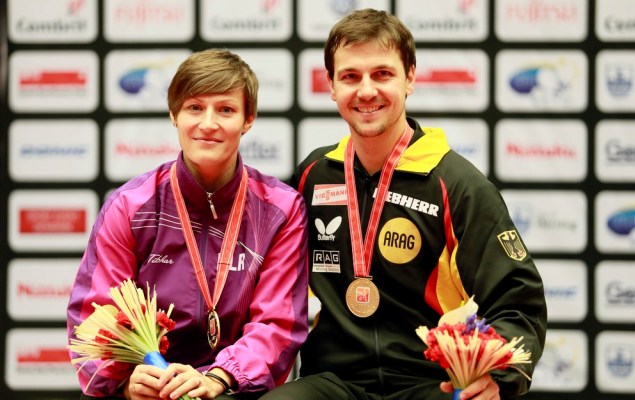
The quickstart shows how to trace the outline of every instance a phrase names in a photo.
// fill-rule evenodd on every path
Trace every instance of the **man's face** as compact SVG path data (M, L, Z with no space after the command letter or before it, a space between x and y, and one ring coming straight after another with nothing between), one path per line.
M398 129L400 134L404 123L399 123L405 116L405 97L413 92L414 84L414 66L406 73L398 50L393 48L389 49L379 43L369 42L339 47L334 54L334 78L329 80L331 87L331 97L337 104L339 112L348 123L352 133L364 137L371 137L380 135L386 132L392 132Z

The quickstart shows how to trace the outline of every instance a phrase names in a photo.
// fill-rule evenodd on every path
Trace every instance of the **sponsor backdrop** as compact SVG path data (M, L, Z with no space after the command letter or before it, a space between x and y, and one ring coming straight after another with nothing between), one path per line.
M289 178L295 164L316 146L334 142L348 132L329 96L322 60L322 45L333 22L354 8L374 7L394 12L411 28L419 47L415 92L407 102L409 113L425 124L445 127L451 144L500 187L511 212L545 280L550 326L544 355L537 368L529 399L632 399L635 394L635 185L635 8L632 0L192 0L7 0L1 11L1 90L0 293L0 399L75 399L79 388L65 348L65 308L72 280L100 204L111 190L133 176L176 156L179 146L166 110L165 89L178 64L193 51L223 46L237 51L253 66L261 81L259 118L240 146L247 163L283 179Z

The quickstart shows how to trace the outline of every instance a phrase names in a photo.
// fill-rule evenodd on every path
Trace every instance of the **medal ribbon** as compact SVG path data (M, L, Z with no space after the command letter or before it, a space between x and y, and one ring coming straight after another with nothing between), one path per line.
M381 214L385 201L392 176L397 163L413 136L413 131L407 124L399 140L395 144L383 165L377 189L377 194L372 207L370 219L368 224L364 241L362 241L361 226L353 167L354 159L353 141L349 138L345 153L345 180L347 191L347 207L353 257L355 277L370 277L370 269L375 239Z
M214 287L213 298L211 297L200 255L194 236L190 221L185 204L178 182L176 174L176 162L171 166L170 176L170 180L174 196L176 200L177 209L182 225L182 230L184 235L196 278L209 310L214 311L219 300L226 281L236 243L242 217L246 201L247 183L247 172L245 167L243 166L242 176L237 194L233 202L225 234L223 238L221 250L217 263L217 274Z

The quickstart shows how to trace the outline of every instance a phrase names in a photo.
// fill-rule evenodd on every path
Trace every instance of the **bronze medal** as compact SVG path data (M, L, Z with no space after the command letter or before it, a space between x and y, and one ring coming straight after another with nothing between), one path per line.
M365 318L373 315L378 308L380 297L379 292L375 284L369 278L356 278L348 287L346 293L346 302L349 309L354 315L361 318Z
M220 339L220 324L217 312L215 310L211 310L208 315L208 327L207 332L209 346L213 349L217 349Z

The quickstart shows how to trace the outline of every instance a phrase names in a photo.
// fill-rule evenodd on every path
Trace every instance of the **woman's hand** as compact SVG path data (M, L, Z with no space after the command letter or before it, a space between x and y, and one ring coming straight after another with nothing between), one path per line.
M148 365L137 365L130 377L127 384L124 388L124 397L130 400L159 399L158 381L163 372L164 371L157 367Z
M465 400L469 399L474 400L500 400L499 389L498 385L489 374L485 374L462 390L460 396L459 395L460 400ZM450 382L442 382L440 387L443 392L449 393L453 392L454 388Z
M167 369L163 371L157 382L157 388L159 388L158 397L163 398L177 399L185 394L193 398L198 397L202 399L213 399L224 392L225 390L222 384L212 379L205 376L191 366L177 363L171 363Z

